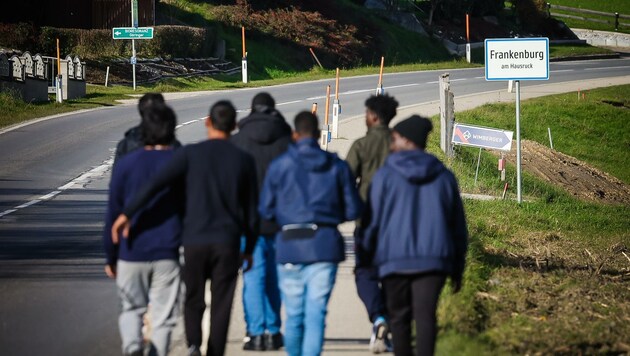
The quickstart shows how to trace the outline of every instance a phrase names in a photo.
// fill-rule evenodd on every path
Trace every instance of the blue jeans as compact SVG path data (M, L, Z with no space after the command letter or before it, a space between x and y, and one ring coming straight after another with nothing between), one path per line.
M278 264L278 273L282 295L287 317L284 337L285 349L289 356L308 356L321 354L324 339L325 321L327 313L327 305L336 280L337 264L328 262L320 262L309 264Z
M260 236L257 240L253 254L253 265L251 269L243 275L244 280L243 293L243 304L246 324L248 334L254 336L262 335L266 331L272 334L276 334L280 332L281 322L280 314L281 302L275 258L275 240L273 236Z

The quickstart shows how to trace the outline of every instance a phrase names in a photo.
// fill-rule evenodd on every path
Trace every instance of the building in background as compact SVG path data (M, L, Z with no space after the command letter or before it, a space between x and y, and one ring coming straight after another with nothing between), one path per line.
M17 0L2 5L6 8L0 12L0 23L11 23L24 22L31 23L36 26L46 26L62 28L107 29L114 27L131 27L131 0ZM155 0L138 0L138 14L139 26L155 26Z

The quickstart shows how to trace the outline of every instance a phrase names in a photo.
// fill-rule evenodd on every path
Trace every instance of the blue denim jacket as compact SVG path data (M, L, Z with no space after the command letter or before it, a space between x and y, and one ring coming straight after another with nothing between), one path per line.
M334 154L323 151L314 139L303 139L289 146L288 151L272 162L265 177L260 199L259 210L262 218L276 220L280 226L301 223L314 223L320 226L312 237L288 240L283 238L281 231L276 237L277 263L288 263L339 262L345 259L343 239L336 227L340 223L358 218L361 214L362 204L357 191L348 165Z

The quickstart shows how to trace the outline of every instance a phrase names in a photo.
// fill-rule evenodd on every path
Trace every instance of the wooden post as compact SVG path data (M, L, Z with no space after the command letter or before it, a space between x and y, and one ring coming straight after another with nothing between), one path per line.
M318 58L314 52L312 48L309 48L309 50L313 57L316 61L321 69L323 69L323 67L321 63Z
M327 88L325 106L325 124L326 128L328 128L329 122L329 112L330 94L330 85L328 85Z
M468 44L470 41L469 21L469 15L467 12L466 17L466 38Z
M339 83L340 71L338 67L336 70L336 74L335 91L335 100L338 100L339 98Z
M246 27L242 26L242 58L246 58L246 51L245 34L245 28Z
M311 112L314 114L317 114L317 103L313 103L312 106Z

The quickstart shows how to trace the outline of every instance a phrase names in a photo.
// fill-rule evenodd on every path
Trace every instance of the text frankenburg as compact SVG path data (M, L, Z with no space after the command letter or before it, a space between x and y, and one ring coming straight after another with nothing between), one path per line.
M519 51L514 51L510 50L506 51L497 51L493 49L489 53L491 59L535 59L544 60L544 51L525 51L527 50Z

